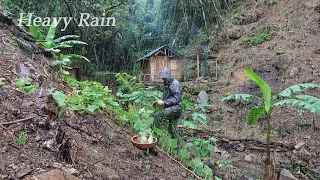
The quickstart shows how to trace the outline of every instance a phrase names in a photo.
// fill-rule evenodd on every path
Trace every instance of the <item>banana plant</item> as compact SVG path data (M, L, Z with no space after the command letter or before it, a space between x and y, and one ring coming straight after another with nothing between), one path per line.
M250 125L254 124L262 115L265 115L266 121L267 134L266 139L267 145L266 149L267 153L266 164L266 173L264 179L269 180L274 180L274 167L271 160L270 151L270 130L271 132L270 122L273 109L278 106L283 105L291 105L296 106L300 109L304 109L313 113L320 115L320 99L312 96L306 95L296 95L294 94L308 88L320 88L320 85L316 84L307 83L303 84L297 84L290 87L272 96L271 89L270 85L265 82L262 78L252 71L251 67L246 67L246 76L256 83L260 88L263 94L263 98L253 95L247 94L237 94L229 95L221 99L220 101L239 100L250 101L254 99L258 100L259 105L252 108L249 112L246 119L246 124Z
M40 42L45 48L45 51L51 53L54 59L54 65L58 65L60 68L60 72L65 75L69 75L68 69L72 69L71 66L72 63L71 58L79 59L83 59L87 61L88 62L90 62L87 58L81 55L75 54L64 54L60 53L62 49L68 48L72 48L75 45L88 45L85 42L77 40L80 37L76 35L66 35L55 39L55 35L58 23L54 20L50 27L46 36L45 40ZM39 36L39 31L34 27L30 30L36 39L37 37L39 41L43 39L43 38L40 34Z

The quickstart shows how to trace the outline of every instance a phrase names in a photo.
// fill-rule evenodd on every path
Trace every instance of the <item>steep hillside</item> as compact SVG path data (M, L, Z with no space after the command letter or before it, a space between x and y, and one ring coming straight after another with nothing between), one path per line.
M246 126L245 121L246 115L253 104L238 101L231 103L218 103L217 100L229 93L238 93L261 94L259 87L254 84L245 76L245 68L249 66L270 84L274 93L295 84L308 82L318 84L320 83L320 5L318 0L303 1L299 0L282 0L274 4L267 4L265 0L238 2L240 7L234 11L232 18L227 20L225 25L218 35L210 39L211 51L218 55L218 79L212 78L209 84L213 91L211 95L215 102L211 119L213 124L221 124L214 129L222 130L222 137L241 139L248 138L264 140L265 129L263 121L253 126ZM302 116L298 115L297 108L291 107L275 108L272 117L272 128L276 134L272 141L289 143L295 145L301 142L305 143L302 149L279 152L274 148L273 156L278 168L285 164L299 164L320 173L320 143L319 139L320 117L304 111ZM246 146L243 152L236 149L243 146L243 142L239 141L233 150L229 149L230 159L243 161L247 155L254 156L253 160L236 163L244 168L244 174L248 173L246 177L262 177L257 167L263 167L262 157L266 156L263 151L253 150ZM215 61L210 61L209 66L209 77L215 77ZM320 89L306 91L307 94L313 95L320 98ZM259 37L262 33L270 35L270 40L253 39ZM302 179L311 178L297 175ZM257 169L254 173L250 168ZM254 44L261 40L260 44Z
M12 19L5 16L0 11L0 78L4 78L5 85L0 85L0 179L59 179L59 171L51 171L52 174L40 175L54 169L61 169L65 174L61 179L79 179L65 175L71 174L83 179L157 179L161 178L172 179L184 179L187 175L183 169L164 154L151 155L132 147L130 139L134 134L130 126L116 124L112 116L78 114L67 110L62 117L58 117L59 108L47 90L54 89L69 92L73 89L55 75L48 65L50 60L44 57L42 49L25 30L12 25ZM29 95L19 92L15 88L16 80L23 77L32 79L31 85L39 85L38 89L33 93ZM27 135L26 143L22 140L25 134Z

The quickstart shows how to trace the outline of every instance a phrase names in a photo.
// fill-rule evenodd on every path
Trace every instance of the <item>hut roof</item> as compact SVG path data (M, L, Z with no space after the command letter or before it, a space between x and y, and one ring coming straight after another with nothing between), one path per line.
M167 45L163 45L163 46L157 48L151 51L147 54L141 58L136 61L138 62L142 60L147 59L148 59L153 55L159 51L163 48L167 48L168 49L174 54L177 56L184 57L184 56L177 52L173 49L171 48Z

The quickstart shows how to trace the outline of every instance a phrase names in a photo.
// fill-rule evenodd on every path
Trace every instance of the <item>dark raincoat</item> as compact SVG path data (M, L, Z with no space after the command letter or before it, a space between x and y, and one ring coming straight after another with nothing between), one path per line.
M179 117L182 113L182 99L183 91L182 87L179 82L175 79L173 77L169 69L165 68L160 72L158 78L165 79L169 80L168 81L167 83L165 82L164 86L163 99L162 99L164 102L164 109L170 112L173 112L178 113Z

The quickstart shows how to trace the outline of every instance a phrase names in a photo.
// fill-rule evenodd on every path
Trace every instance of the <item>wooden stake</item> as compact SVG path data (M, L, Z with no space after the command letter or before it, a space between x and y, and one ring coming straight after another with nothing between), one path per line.
M200 72L200 61L199 63L200 59L199 61L200 58L198 53L197 55L197 79L199 82Z

